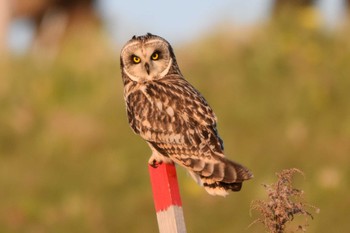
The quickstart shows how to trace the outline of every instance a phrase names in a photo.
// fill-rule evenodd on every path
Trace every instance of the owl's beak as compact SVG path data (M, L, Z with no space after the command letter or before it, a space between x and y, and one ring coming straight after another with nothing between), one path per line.
M148 75L150 74L150 67L148 63L144 63L146 64L144 65Z

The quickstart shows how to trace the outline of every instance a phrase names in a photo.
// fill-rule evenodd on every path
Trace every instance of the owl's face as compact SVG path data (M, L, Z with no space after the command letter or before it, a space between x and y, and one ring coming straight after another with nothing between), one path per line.
M133 37L123 48L121 52L121 67L123 71L128 77L134 81L139 82L144 82L150 80L154 80L163 78L168 72L173 62L173 54L170 45L167 41L160 37L149 34L138 37Z

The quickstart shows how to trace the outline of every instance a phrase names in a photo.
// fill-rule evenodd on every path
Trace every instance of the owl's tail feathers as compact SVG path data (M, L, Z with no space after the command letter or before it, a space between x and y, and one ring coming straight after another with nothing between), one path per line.
M242 186L243 181L253 178L253 174L249 170L243 166L235 162L231 161L224 157L219 156L215 161L210 160L206 161L200 160L192 160L190 167L193 169L190 173L197 183L204 186L205 189L209 194L214 195L225 196L229 194L228 190L236 191L240 191Z

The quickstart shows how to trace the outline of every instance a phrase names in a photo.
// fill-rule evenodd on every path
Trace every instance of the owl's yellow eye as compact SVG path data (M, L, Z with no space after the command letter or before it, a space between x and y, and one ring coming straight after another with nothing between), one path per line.
M156 52L152 54L151 59L154 60L158 60L159 58L159 54L160 53Z
M133 55L132 59L135 64L136 64L140 63L141 59L137 56Z

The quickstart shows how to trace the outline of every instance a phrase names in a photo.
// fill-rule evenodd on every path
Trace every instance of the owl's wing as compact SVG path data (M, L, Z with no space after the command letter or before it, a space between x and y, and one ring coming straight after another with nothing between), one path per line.
M129 122L135 133L140 134L143 138L149 142L164 156L174 156L180 154L190 156L209 156L213 153L223 154L223 143L218 134L216 127L216 117L212 110L200 93L184 79L162 79L162 82L151 82L146 84L136 91L128 95L127 100L127 109Z
M210 193L214 195L227 195L227 190L240 191L243 181L253 177L249 170L239 164L225 158L223 151L223 143L218 134L216 127L216 118L212 110L202 96L185 80L181 78L173 79L162 79L162 82L150 82L145 84L126 96L129 122L135 133L139 134L144 139L156 150L162 155L170 158L179 164L187 168L190 172L205 188Z

